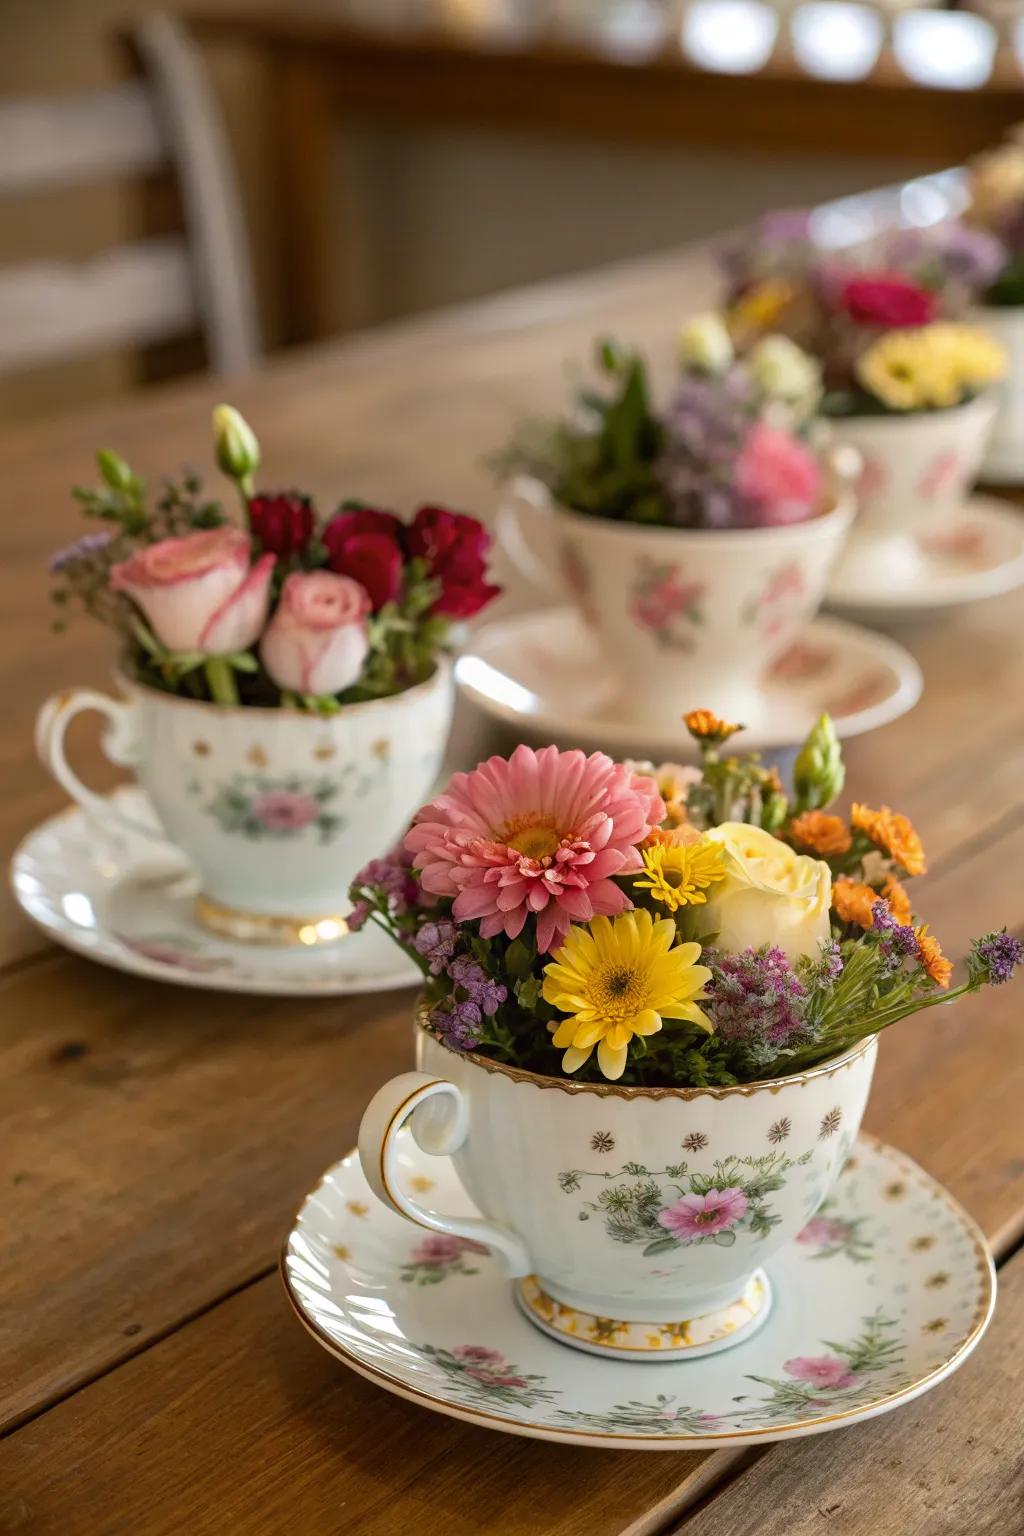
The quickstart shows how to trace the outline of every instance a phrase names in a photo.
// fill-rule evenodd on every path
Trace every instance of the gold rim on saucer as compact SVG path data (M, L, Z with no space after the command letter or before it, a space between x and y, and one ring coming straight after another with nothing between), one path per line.
M248 944L306 948L335 943L349 933L347 919L338 912L309 916L290 916L253 912L224 905L200 893L195 899L195 914L201 925L217 936Z

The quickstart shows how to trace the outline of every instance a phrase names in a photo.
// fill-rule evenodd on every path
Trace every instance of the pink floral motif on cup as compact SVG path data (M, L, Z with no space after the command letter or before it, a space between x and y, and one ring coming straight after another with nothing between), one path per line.
M678 565L644 560L639 565L631 594L630 613L638 627L650 632L661 648L691 650L697 641L693 631L704 623L703 600L707 585L702 581L684 579L684 572Z
M989 543L985 530L975 524L929 533L919 537L919 543L929 553L950 559L975 568L983 568L990 563Z
M957 452L948 448L939 452L932 458L920 477L914 490L918 497L925 500L941 494L955 485L961 474L961 462Z
M348 820L337 805L339 799L350 802L362 798L372 783L370 775L360 777L353 768L345 768L340 775L308 778L293 774L277 779L258 773L237 773L214 787L212 795L205 808L224 833L239 835L251 841L281 841L299 838L308 831L314 832L320 844L329 842L343 830Z
M857 496L862 505L868 503L882 495L887 488L889 476L884 461L865 454L857 481Z
M592 594L592 586L589 568L578 545L570 539L564 539L560 546L558 558L562 580L581 612L586 622L592 627L596 626L597 616Z
M772 571L759 592L747 599L740 611L740 622L745 625L756 625L764 638L771 639L787 626L794 612L802 606L806 588L805 572L798 561L790 561Z

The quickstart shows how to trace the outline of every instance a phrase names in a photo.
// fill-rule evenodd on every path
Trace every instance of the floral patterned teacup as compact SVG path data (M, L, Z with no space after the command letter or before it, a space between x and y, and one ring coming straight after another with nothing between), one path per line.
M662 720L713 701L716 712L744 723L757 719L760 680L816 613L854 511L849 493L840 495L830 511L799 524L743 530L690 530L612 521L577 513L553 503L540 483L521 478L499 518L499 536L506 555L537 590L569 595L598 642L624 712L640 720Z
M988 393L962 405L945 410L848 418L835 422L836 434L860 453L861 466L857 489L858 513L836 572L841 583L871 588L882 570L889 582L902 578L912 582L919 573L924 559L916 536L941 530L960 506L976 478L993 426L997 405L994 395Z
M429 791L442 762L452 711L451 668L443 658L430 680L392 697L345 706L336 716L322 717L287 709L221 706L167 695L119 678L123 699L81 688L55 695L42 709L37 723L37 745L42 760L65 789L99 825L114 832L128 820L132 831L154 837L152 826L131 820L106 798L87 789L69 765L63 748L66 729L76 715L94 709L110 721L103 747L111 760L132 769L150 799L167 840L182 850L199 874L198 917L212 930L243 941L313 945L344 936L348 884L361 866L391 846Z
M873 1038L833 1061L787 1078L723 1088L645 1089L541 1077L470 1054L453 1053L422 1028L418 1030L420 1070L393 1079L372 1099L360 1127L359 1152L364 1174L379 1198L401 1214L436 1232L490 1247L517 1283L516 1298L530 1320L568 1345L644 1360L708 1354L748 1338L767 1318L772 1292L762 1266L779 1247L797 1238L831 1191L857 1133L868 1095L877 1048ZM486 1220L451 1217L428 1207L398 1179L399 1133L406 1122L423 1152L452 1158L460 1179Z

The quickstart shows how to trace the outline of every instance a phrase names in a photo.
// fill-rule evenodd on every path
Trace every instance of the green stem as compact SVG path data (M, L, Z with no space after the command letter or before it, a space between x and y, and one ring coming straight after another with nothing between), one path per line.
M216 704L232 706L239 704L239 696L233 672L224 657L210 656L205 660L204 670L211 697Z
M238 491L247 528L251 527L249 515L249 503L255 493L254 481L251 474L244 474L236 479L235 483Z

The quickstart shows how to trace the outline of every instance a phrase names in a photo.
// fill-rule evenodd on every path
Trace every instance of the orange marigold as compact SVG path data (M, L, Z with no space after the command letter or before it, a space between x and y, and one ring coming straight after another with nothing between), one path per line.
M912 918L912 910L910 901L905 888L901 882L891 875L886 880L883 886L882 895L887 902L894 918L900 925L910 925Z
M794 841L824 857L846 853L851 848L852 838L849 828L839 817L819 811L808 811L792 819L789 826L789 833Z
M873 926L872 908L879 898L878 894L872 887L844 875L834 882L832 890L832 906L842 922L855 924L866 930Z
M918 943L918 947L921 963L927 973L940 988L948 988L953 969L953 965L943 954L939 941L928 932L927 924L914 929Z
M870 840L887 853L911 876L923 874L927 868L924 851L919 837L909 819L885 806L876 811L855 802L851 809L851 819L853 826L864 833Z
M689 712L683 716L683 722L692 736L704 740L724 741L741 729L742 726L724 721L708 709L698 709Z

